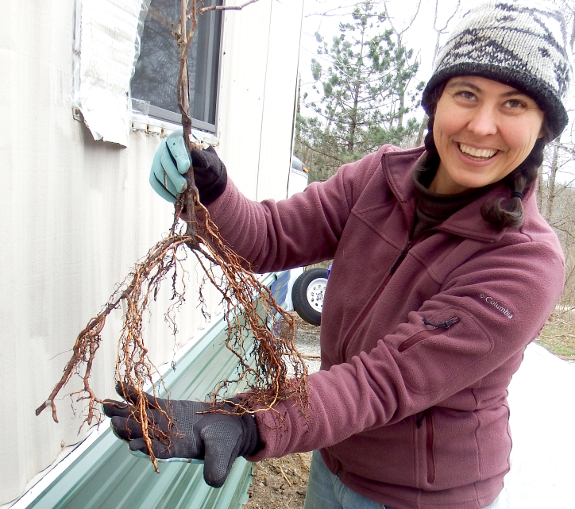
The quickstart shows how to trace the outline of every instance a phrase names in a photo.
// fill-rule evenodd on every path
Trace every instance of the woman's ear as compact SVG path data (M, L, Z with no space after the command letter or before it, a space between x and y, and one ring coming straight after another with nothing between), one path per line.
M545 143L549 143L553 138L553 133L548 124L545 117L544 116L541 128L537 138L539 139L543 139Z

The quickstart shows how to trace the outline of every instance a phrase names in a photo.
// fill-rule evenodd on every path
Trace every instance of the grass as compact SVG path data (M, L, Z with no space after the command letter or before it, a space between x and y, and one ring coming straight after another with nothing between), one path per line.
M565 319L560 316L552 315L545 326L536 342L554 354L566 360L575 360L575 321Z

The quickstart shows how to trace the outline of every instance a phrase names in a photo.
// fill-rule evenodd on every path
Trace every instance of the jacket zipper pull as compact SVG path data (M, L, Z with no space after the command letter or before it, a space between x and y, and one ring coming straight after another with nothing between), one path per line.
M451 318L450 319L440 323L434 323L430 321L425 317L423 317L423 321L424 325L431 326L437 329L447 329L452 325L459 322L459 318L455 316Z
M426 416L427 410L425 410L416 415L416 427L420 429Z
M400 254L399 256L393 265L390 270L390 274L394 274L397 269L402 262L405 258L407 254L411 247L411 240Z

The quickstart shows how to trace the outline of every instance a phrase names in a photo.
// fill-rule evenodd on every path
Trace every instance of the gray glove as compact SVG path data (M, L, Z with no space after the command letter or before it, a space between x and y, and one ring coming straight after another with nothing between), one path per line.
M155 402L153 396L146 394L149 406L148 417L153 423L155 429L164 433L170 437L170 445L166 446L152 436L152 450L157 459L163 460L173 458L204 459L204 479L208 485L218 488L223 485L237 457L253 454L262 447L255 419L250 413L242 415L215 413L199 413L210 409L210 404L196 401L159 399ZM111 427L118 438L127 441L131 452L139 451L147 455L147 448L140 425L133 417L131 404L136 402L136 394L132 388L125 387L125 396L118 387L118 392L129 403L110 400L104 400L103 411L111 420ZM173 422L172 427L158 408L170 415ZM229 404L227 410L233 411L233 407Z

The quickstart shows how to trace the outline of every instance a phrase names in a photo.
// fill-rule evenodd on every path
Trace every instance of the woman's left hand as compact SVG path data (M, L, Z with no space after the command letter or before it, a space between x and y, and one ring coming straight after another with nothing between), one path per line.
M194 401L161 399L145 394L148 410L148 429L153 429L162 433L169 439L167 445L151 436L152 451L155 457L161 460L179 458L204 460L204 477L207 484L213 487L222 487L237 457L253 454L257 450L259 443L259 435L255 418L252 414L242 414L214 412L209 403ZM107 417L111 417L111 426L117 437L127 442L131 452L149 453L143 434L141 424L135 419L137 398L136 391L130 387L124 387L124 392L119 386L118 393L127 401L104 400L103 410ZM233 412L234 407L229 405L223 409Z

